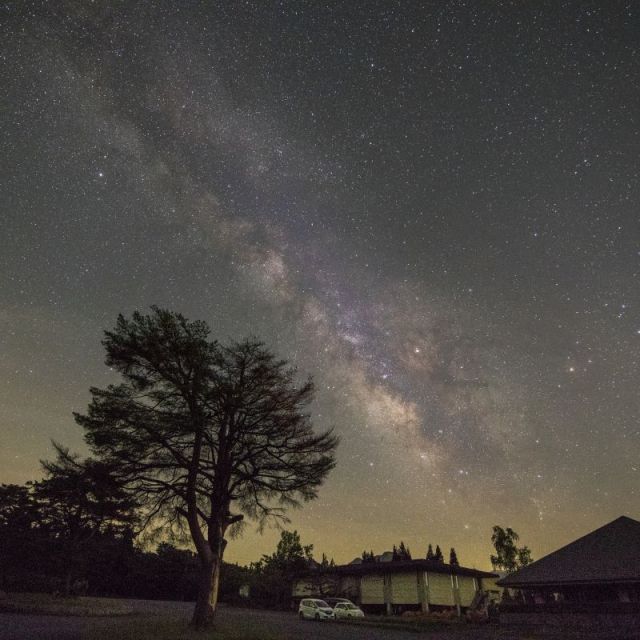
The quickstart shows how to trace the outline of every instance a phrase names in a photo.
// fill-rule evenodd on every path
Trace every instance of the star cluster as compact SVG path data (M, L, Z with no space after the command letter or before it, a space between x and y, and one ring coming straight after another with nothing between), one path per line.
M382 551L403 538L416 553L430 542L457 547L462 564L487 566L491 525L515 527L536 557L622 513L637 518L639 477L640 239L638 9L632 2L374 2L68 2L10 2L1 7L5 77L0 254L0 372L0 481L21 482L39 476L38 459L51 455L51 437L83 451L82 437L70 414L87 406L88 387L113 380L102 361L101 331L113 324L116 314L159 304L207 321L219 339L256 334L316 381L315 423L334 426L342 438L337 466L317 501L290 516L306 542L344 562L368 548ZM276 532L249 534L229 547L229 557L246 563L272 548Z

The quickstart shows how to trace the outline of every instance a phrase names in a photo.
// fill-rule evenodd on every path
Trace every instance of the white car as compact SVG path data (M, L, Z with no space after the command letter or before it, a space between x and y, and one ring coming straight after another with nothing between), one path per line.
M303 599L300 603L298 612L300 619L313 619L317 620L330 619L334 619L334 611L325 601L318 599Z
M347 618L360 618L364 617L364 612L358 607L354 604L349 602L338 602L334 607L334 614L336 619Z

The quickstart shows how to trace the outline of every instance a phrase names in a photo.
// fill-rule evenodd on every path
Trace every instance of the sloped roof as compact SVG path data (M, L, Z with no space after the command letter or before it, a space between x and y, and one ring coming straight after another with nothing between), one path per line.
M625 516L622 516L514 573L499 581L498 585L518 587L565 584L640 581L640 522Z
M383 562L364 562L357 564L340 565L332 568L330 571L338 574L347 575L355 575L393 573L401 573L410 571L421 570L437 573L441 573L475 577L482 578L493 577L497 577L497 574L459 566L455 566L431 560L421 559L416 560Z

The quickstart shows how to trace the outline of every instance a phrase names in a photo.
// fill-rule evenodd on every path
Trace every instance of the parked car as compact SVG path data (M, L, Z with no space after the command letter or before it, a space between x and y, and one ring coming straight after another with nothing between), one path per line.
M346 598L338 597L325 597L324 600L327 603L332 607L334 607L338 603L343 603L354 604L352 601Z
M334 611L324 600L316 599L304 599L300 601L298 613L301 619L314 619L318 620L329 619L334 619Z
M357 606L350 602L337 602L334 607L334 615L336 619L347 618L360 618L364 617L364 612Z

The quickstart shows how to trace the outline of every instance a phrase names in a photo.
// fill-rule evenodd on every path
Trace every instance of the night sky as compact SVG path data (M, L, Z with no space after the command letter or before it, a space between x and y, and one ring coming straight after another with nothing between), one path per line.
M640 518L640 177L640 4L628 1L378 1L124 2L19 2L0 7L2 66L0 289L0 483L40 478L39 459L52 456L51 438L86 454L82 433L70 413L87 409L89 385L103 386L117 378L103 363L102 330L113 327L117 315L160 305L208 322L219 340L256 335L318 384L312 413L318 429L333 425L342 438L336 467L316 501L290 515L304 542L344 563L367 549L380 553L403 539L418 558L430 543L456 547L461 564L487 568L492 524L513 527L537 557L620 515ZM228 546L227 559L247 563L274 549L279 532L250 530Z

